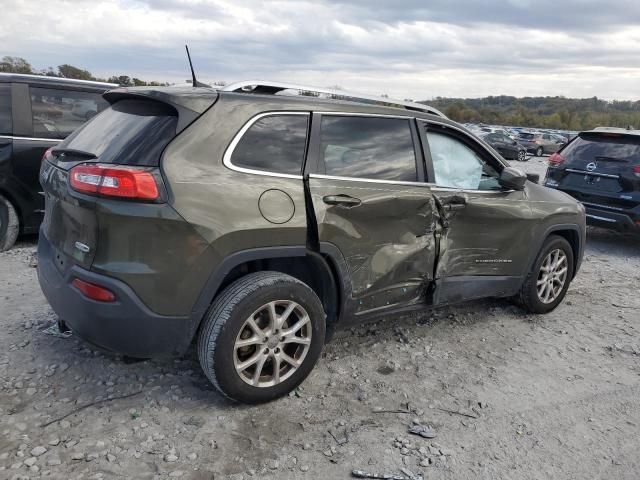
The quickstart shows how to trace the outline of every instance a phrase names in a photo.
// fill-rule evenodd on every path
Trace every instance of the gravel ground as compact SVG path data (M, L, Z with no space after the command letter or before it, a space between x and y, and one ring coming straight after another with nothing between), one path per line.
M594 478L637 479L640 475L640 339L640 239L590 228L585 261L563 304L548 316L527 315L507 301L483 301L338 332L312 374L295 394L259 408L233 405L219 397L200 371L194 350L182 359L138 362L95 351L76 338L56 338L42 331L56 319L39 290L32 262L34 239L23 240L15 249L0 255L0 463L0 478L136 478L237 479L350 478L352 469L445 479L574 479ZM429 427L435 438L429 439L407 433L413 422ZM529 171L544 172L542 160L534 158L522 165Z

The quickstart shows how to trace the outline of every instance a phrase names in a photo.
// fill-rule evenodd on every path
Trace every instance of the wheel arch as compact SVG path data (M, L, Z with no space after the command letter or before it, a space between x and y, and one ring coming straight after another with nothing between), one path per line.
M552 235L556 235L566 239L571 246L574 258L574 268L572 274L572 278L574 278L579 268L581 262L584 245L584 240L579 232L581 232L580 227L576 224L558 224L550 227L544 232L536 249L532 253L528 266L528 272L532 269L534 263L545 241Z
M247 274L262 271L275 271L293 276L313 289L320 299L327 315L327 325L328 333L345 313L346 298L350 295L350 290L345 291L345 284L351 284L344 280L343 267L340 263L341 255L336 259L336 252L329 246L322 245L319 252L310 250L305 246L264 247L236 252L226 257L216 270L209 276L189 316L190 331L188 337L190 344L211 304L220 292L229 284Z

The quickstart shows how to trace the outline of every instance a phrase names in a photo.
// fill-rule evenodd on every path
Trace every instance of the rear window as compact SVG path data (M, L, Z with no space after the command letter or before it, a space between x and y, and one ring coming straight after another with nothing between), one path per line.
M12 134L12 117L11 102L10 85L0 85L0 134Z
M566 160L577 159L587 161L594 161L603 160L607 161L636 162L640 162L640 137L636 137L628 135L604 134L582 134L568 145L561 153Z
M125 99L117 102L99 114L56 148L74 150L94 155L100 163L110 163L128 165L157 166L163 149L175 137L178 118L174 108L157 101ZM74 155L67 155L71 161Z

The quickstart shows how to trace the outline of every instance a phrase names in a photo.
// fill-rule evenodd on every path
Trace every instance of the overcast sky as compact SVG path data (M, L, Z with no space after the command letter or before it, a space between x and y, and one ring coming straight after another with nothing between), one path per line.
M347 0L343 1L173 0L1 0L0 55L23 56L37 69L68 63L88 69L95 75L125 74L147 80L180 82L189 77L183 45L188 42L200 81L232 81L258 78L326 86L339 85L345 89L419 100L442 96L475 97L490 95L557 95L640 100L640 0Z

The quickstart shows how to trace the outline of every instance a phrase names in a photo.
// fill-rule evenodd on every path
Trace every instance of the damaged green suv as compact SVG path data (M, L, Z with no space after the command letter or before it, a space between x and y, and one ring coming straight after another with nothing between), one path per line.
M585 214L582 205L564 193L540 186L506 163L494 149L426 105L276 83L248 82L221 88L119 88L103 94L110 106L44 155L40 176L47 203L39 241L39 279L43 291L56 313L78 336L100 347L138 358L183 354L195 339L201 365L208 378L225 395L240 402L255 403L272 400L294 389L311 371L332 329L348 322L372 319L483 297L516 297L529 312L548 313L561 302L580 265L585 241Z

